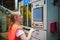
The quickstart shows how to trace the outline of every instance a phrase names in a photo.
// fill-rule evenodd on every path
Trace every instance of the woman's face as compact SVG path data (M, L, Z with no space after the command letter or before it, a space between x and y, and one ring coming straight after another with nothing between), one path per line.
M23 17L22 16L18 16L17 21L21 23L23 22Z

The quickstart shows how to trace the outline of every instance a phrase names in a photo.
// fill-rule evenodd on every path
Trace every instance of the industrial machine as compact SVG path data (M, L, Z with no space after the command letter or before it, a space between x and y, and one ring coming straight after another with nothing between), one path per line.
M46 29L47 25L46 21L47 19L47 10L46 6L47 8L46 1L47 0L33 0L31 1L32 7L31 6L32 14L32 26L36 31L32 33L32 35L31 40L46 40L46 39L47 35L46 37L47 27Z

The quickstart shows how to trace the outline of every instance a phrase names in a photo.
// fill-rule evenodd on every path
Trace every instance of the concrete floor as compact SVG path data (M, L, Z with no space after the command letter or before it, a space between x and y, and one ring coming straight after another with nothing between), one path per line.
M8 36L7 32L3 32L5 33L0 33L0 40L8 40Z

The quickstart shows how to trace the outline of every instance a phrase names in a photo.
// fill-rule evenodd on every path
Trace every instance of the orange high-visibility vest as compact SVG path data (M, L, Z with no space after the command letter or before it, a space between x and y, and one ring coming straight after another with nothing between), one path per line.
M16 24L12 24L14 25L10 26L10 28L8 32L8 40L21 40L21 38L17 38L16 35L16 31L18 30L22 30L22 28Z

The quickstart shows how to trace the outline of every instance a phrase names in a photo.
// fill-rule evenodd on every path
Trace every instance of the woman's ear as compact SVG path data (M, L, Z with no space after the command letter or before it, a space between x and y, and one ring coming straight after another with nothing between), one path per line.
M15 16L14 19L14 21L18 18Z

